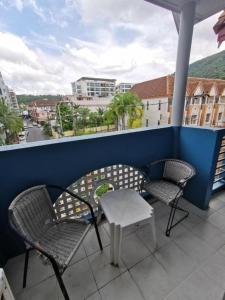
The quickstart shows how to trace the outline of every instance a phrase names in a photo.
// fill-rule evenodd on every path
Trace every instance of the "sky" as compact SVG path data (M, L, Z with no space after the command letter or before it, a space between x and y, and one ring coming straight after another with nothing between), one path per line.
M19 94L25 93L29 94L71 94L71 83L83 76L114 78L121 82L131 82L136 83L173 73L175 69L176 55L178 37L171 12L148 3L142 0L12 0L0 0L0 70L7 85ZM191 56L192 62L225 49L224 43L218 50L215 35L212 28L218 18L218 13L195 26Z

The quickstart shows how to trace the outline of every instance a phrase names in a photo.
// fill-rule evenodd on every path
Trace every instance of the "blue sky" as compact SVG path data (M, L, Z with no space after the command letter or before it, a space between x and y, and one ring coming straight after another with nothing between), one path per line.
M101 76L118 79L118 81L138 82L165 75L173 72L175 67L177 40L177 35L171 13L141 0L54 0L0 0L0 69L7 84L19 93L50 93L71 94L71 88L70 83L82 76ZM193 46L191 56L191 62L211 54L218 52L216 38L212 30L212 26L216 22L218 14L196 26L193 39ZM224 49L223 45L220 50Z

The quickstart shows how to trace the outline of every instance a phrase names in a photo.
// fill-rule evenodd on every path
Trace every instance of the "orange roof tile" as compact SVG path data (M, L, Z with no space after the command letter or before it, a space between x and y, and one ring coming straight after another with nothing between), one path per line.
M132 92L139 96L142 100L147 99L153 99L163 97L172 97L173 95L174 81L174 77L175 76L171 75L166 76L151 80L136 84L132 87L131 92ZM214 85L216 89L219 96L223 90L223 86L225 86L225 80L194 77L188 77L187 88L187 93L189 96L193 96L196 89L198 85L201 85L205 94L209 94Z
M221 83L217 84L218 95L219 94L220 96L223 92L225 88L225 83Z
M151 80L136 84L132 87L130 91L138 96L142 99L156 98L161 97L165 97L167 94L167 76L166 76Z

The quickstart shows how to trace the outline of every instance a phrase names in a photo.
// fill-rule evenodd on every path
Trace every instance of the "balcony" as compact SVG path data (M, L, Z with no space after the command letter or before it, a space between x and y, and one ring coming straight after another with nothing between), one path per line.
M146 226L134 231L128 231L123 241L122 258L122 266L117 268L109 264L109 228L105 222L100 227L101 236L104 244L104 250L100 253L94 232L91 231L84 241L79 251L71 263L64 276L66 286L72 299L87 299L91 300L110 299L134 300L159 299L173 300L178 299L210 299L222 299L225 289L225 201L224 192L221 192L211 200L210 209L204 212L195 206L184 200L183 207L189 209L191 216L182 224L175 228L170 239L164 236L164 231L168 216L168 207L158 203L154 204L156 217L157 235L159 249L153 253L151 235ZM31 253L30 266L28 273L28 284L26 289L22 290L22 280L24 256L20 255L9 260L5 268L6 273L17 300L34 299L63 299L51 266L41 264L40 259L36 253Z
M174 229L170 239L165 236L164 231L168 215L168 207L158 202L154 204L156 219L156 224L158 247L157 251L153 252L150 234L147 227L142 227L137 230L131 229L126 235L123 241L122 259L123 263L119 269L109 265L109 231L106 222L101 223L100 232L104 247L103 253L99 251L94 231L89 233L64 276L65 284L72 299L127 299L131 300L144 299L211 299L222 299L225 288L225 200L223 191L214 192L224 188L224 178L222 173L218 178L218 168L222 159L221 148L224 142L225 129L214 129L166 126L154 129L143 129L124 131L119 133L101 134L92 136L67 138L57 140L38 142L27 145L17 145L1 147L0 163L5 175L1 177L0 228L0 259L14 293L17 299L63 299L51 267L47 265L42 265L36 253L33 253L28 273L28 284L26 289L22 290L22 276L24 257L23 253L24 249L23 245L9 228L7 214L8 206L16 195L23 190L31 186L41 184L56 184L66 187L70 185L85 174L102 167L118 163L131 164L135 166L142 166L151 161L162 158L172 157L186 160L197 168L197 176L191 181L186 190L183 206L189 209L191 216ZM52 195L56 200L59 195Z

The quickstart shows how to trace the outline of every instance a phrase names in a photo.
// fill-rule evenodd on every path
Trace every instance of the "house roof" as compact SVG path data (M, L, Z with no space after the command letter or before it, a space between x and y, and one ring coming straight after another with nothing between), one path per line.
M224 25L225 27L225 10L224 10L221 15L220 15L218 20L216 24L215 24L213 28L215 33L218 34L220 30L221 30Z
M217 13L221 11L225 8L225 5L224 0L196 0L196 2L195 23L196 23L200 22ZM181 12L182 8L187 1L188 0L144 0L146 1L156 5L167 9L179 14Z
M130 91L135 94L139 96L142 99L156 98L161 97L165 97L167 94L167 76L166 76L151 80L136 84L132 87Z
M42 107L51 106L55 106L60 102L62 101L60 100L55 99L57 100L52 99L54 100L49 100L39 99L34 101L33 101L28 105L31 106Z
M102 78L88 77L82 77L77 80L78 81L85 80L89 80L104 81L110 81L111 83L111 81L115 82L117 80L115 79L110 79Z
M219 94L220 96L223 92L225 88L225 83L221 83L217 84L218 95Z
M132 87L130 91L138 96L143 100L148 99L153 99L163 97L168 97L168 98L173 96L174 80L174 76L172 75L162 77L151 80L136 84ZM187 88L187 93L189 96L193 96L198 86L201 85L202 89L205 94L209 94L214 85L219 96L221 95L223 90L225 86L225 80L194 77L188 77Z

